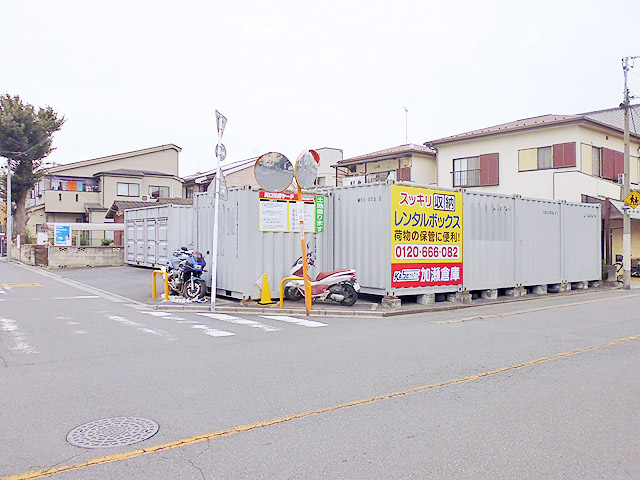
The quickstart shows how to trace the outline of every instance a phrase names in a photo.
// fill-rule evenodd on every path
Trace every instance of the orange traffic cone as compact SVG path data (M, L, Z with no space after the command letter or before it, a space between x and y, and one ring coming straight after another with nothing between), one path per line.
M257 305L266 306L273 305L276 303L271 300L267 274L264 272L263 277L261 294L261 298Z

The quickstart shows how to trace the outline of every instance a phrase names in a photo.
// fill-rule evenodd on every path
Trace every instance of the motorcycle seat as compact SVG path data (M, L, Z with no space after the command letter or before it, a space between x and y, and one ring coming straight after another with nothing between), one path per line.
M336 269L338 270L330 271L324 271L319 273L316 278L315 281L319 281L329 276L337 273L349 271L345 269Z

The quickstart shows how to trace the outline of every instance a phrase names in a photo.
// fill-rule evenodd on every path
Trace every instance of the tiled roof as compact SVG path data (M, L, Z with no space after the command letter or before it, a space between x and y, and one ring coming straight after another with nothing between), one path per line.
M394 158L411 155L411 154L434 155L436 154L435 150L429 147L422 145L406 144L365 154L358 156L345 159L338 162L337 165L342 166L355 163L361 163L367 161L380 160L390 158Z
M161 198L148 201L125 201L115 200L105 216L105 218L113 218L117 214L122 214L126 210L136 208L146 207L159 204L166 205L166 204L181 205L193 205L193 199L187 199L175 197L173 198Z
M617 107L610 109L602 110L584 113L581 115L612 126L622 130L624 129L624 112L622 108ZM640 136L640 104L630 106L630 119L629 117L630 132Z
M425 143L435 145L463 139L489 135L494 134L511 131L517 131L539 126L544 126L560 124L579 121L583 117L576 115L557 115L550 114L541 116L523 119L467 132L431 141Z
M474 138L541 127L581 122L588 122L596 125L608 127L621 131L623 130L624 124L623 120L624 116L622 108L618 107L610 109L597 111L574 115L557 115L551 114L518 120L502 124L471 131L426 142L425 145L438 145L470 138ZM640 135L640 105L633 105L630 109L630 132L636 135Z
M252 167L259 157L254 157L247 159L223 163L221 167L223 175L227 175ZM216 169L212 169L204 172L198 172L194 174L183 177L184 182L188 182L203 178L208 181L215 177Z
M161 172L157 171L149 171L133 169L113 169L115 170L110 170L98 172L94 176L106 175L129 176L135 176L139 177L146 176L153 176L174 177L174 175Z

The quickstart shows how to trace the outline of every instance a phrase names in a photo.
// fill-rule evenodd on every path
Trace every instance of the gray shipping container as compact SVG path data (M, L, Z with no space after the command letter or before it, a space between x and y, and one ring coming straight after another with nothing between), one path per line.
M159 268L166 265L171 254L174 250L183 246L194 248L194 208L186 205L164 204L125 210L125 264Z
M228 189L228 200L221 200L219 214L217 282L217 294L237 298L260 298L261 291L256 282L260 282L264 273L267 274L271 298L279 298L279 285L281 280L288 275L293 263L301 256L302 246L299 232L260 232L260 207L259 189L250 187ZM196 194L194 200L195 217L196 249L204 253L207 264L206 271L203 276L209 288L211 285L211 253L213 238L214 198L206 194ZM308 248L315 255L315 265L314 269L316 273L331 268L332 260L331 242L333 234L330 220L325 213L325 231L320 233L306 233L305 238ZM330 203L330 197L326 197L326 202ZM325 212L331 210L325 205Z
M402 288L392 287L392 185L401 185L429 189L411 184L386 182L344 187L319 189L313 193L325 195L325 232L305 235L307 243L316 256L315 272L337 268L355 268L363 293L396 296L506 288L599 280L601 275L600 222L600 205L584 204L522 198L516 195L502 195L463 190L435 188L439 192L462 192L462 284ZM288 275L291 264L302 254L299 233L283 232L261 232L259 225L259 189L244 187L229 190L228 200L221 202L219 231L217 284L218 294L239 298L259 298L260 290L256 283L267 272L272 299L279 297L279 281ZM195 216L196 248L205 254L207 265L211 264L213 212L213 199L204 193L194 199ZM210 272L205 272L205 279L210 286Z
M333 195L334 245L334 264L356 268L358 281L364 293L401 296L419 294L506 288L598 280L601 276L600 223L600 205L529 199L514 195L508 196L462 190L463 218L463 285L446 285L430 287L394 288L391 284L391 232L392 227L391 182L336 188ZM439 191L456 191L450 189L434 188Z

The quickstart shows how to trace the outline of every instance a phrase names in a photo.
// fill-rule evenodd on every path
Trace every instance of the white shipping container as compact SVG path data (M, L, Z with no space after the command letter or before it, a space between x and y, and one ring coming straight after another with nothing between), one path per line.
M186 205L164 204L125 210L125 260L126 264L158 268L166 265L173 251L183 246L190 248L194 248L194 211L193 207Z

